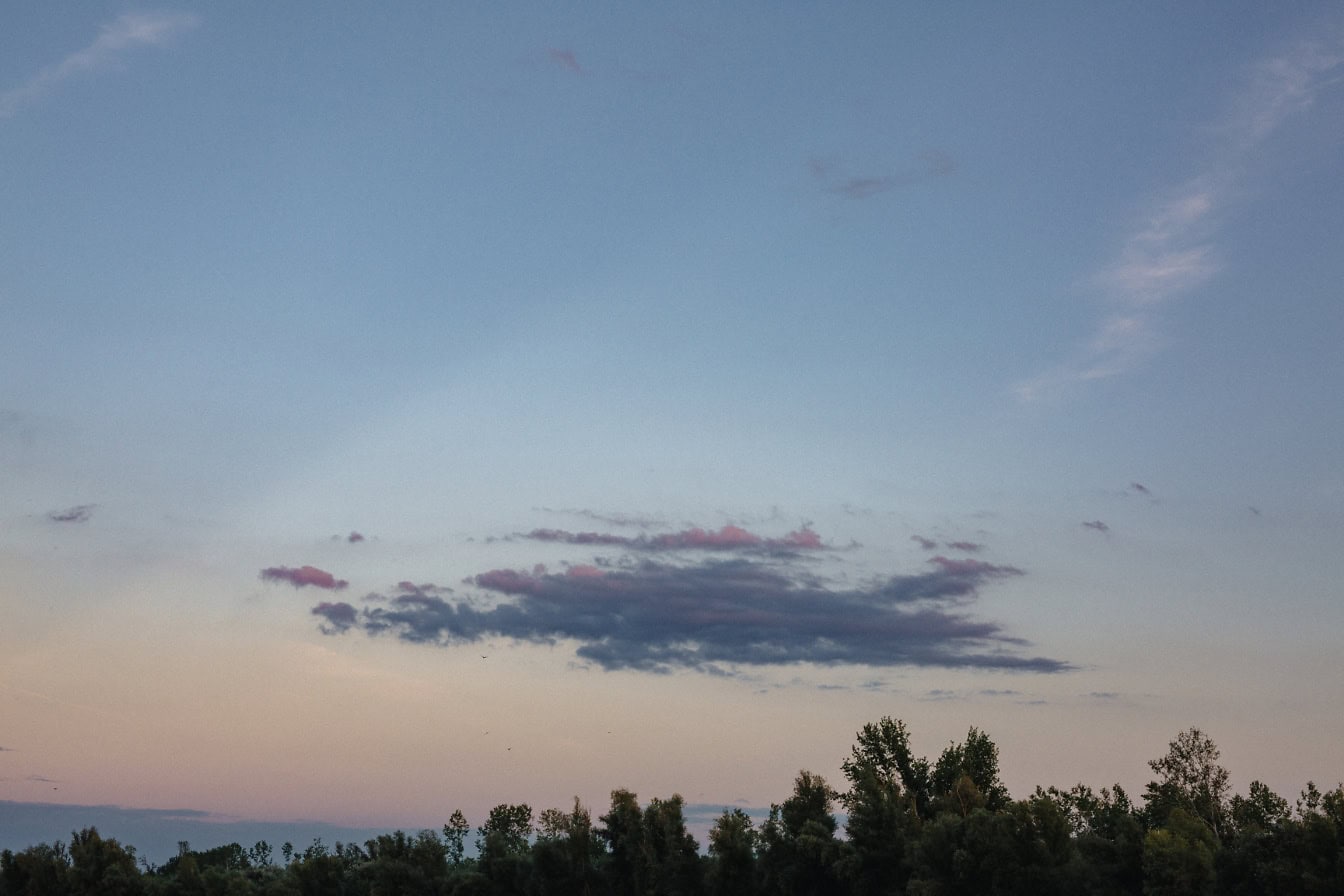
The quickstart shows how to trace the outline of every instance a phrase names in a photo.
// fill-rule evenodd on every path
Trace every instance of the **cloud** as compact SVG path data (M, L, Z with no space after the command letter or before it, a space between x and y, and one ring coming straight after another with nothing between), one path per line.
M352 531L347 537L346 539L348 543L355 543L362 542L366 540L364 535L356 531Z
M1013 390L1021 401L1034 401L1068 393L1091 382L1123 375L1145 363L1164 343L1158 309L1210 282L1225 267L1216 244L1216 216L1233 193L1242 168L1255 150L1292 115L1308 109L1322 90L1340 80L1337 70L1344 65L1344 29L1336 26L1252 67L1250 76L1230 105L1231 111L1208 130L1218 137L1209 147L1208 160L1194 176L1149 199L1149 208L1121 240L1112 260L1093 277L1091 285L1105 297L1110 307L1098 322L1092 336L1081 341L1070 357L1052 369L1015 385Z
M326 624L320 627L323 634L338 634L344 632L355 624L357 620L357 612L353 606L344 602L322 602L312 608L311 613L326 620Z
M177 35L196 27L200 19L193 14L164 12L126 12L104 27L98 37L86 47L67 56L59 62L44 68L23 84L0 93L0 120L12 117L23 108L37 101L67 80L77 75L96 71L109 65L126 52L140 47L164 45Z
M978 596L978 589L991 581L1024 574L1014 567L939 556L929 561L930 570L887 578L864 587L833 590L797 570L740 557L677 565L647 560L620 571L580 565L555 574L499 569L476 575L472 584L500 601L490 607L419 592L400 592L357 611L348 604L320 604L312 611L326 622L322 629L332 634L357 629L368 635L390 635L407 642L449 647L498 636L533 643L577 642L576 656L605 669L656 672L796 664L955 667L1051 672L1072 668L1060 660L1020 655L1023 640L1006 635L997 624L972 619L957 609Z
M952 542L945 542L945 547L954 550L969 552L978 552L984 549L982 544L968 541L954 541Z
M1084 527L1089 528L1104 533L1108 533L1110 529L1109 525L1100 520L1095 520L1091 521L1086 521L1081 524Z
M1151 495L1150 489L1138 482L1131 482L1129 485L1129 489L1134 492L1145 495Z
M93 510L98 506L93 504L85 504L58 511L52 511L47 514L48 519L54 522L67 523L82 523L89 520Z
M852 199L864 199L890 189L900 181L892 177L880 176L878 177L853 177L828 186L826 190Z
M280 566L263 569L260 574L260 578L265 581L288 582L296 588L310 586L330 590L342 590L348 586L348 581L336 579L331 573L312 566L305 565L299 568L292 568Z
M586 509L558 509L539 506L538 510L548 513L560 513L573 515L612 525L637 528L643 529L667 525L667 521L659 516L621 513L617 512L607 513Z
M531 540L580 545L617 546L639 551L665 551L688 550L782 553L806 550L823 550L824 546L818 534L806 526L778 538L764 538L735 525L726 525L716 531L693 527L678 532L652 536L643 535L632 537L593 532L573 532L557 529L535 529L523 536Z
M566 49L561 49L553 48L548 51L549 59L555 64L569 71L580 75L584 74L584 70L578 62L576 57L573 51Z
M808 169L813 178L822 182L822 189L830 193L857 200L866 199L891 189L953 174L957 168L955 160L942 150L930 150L918 154L919 164L910 166L907 170L892 174L857 176L844 176L836 174L836 165L829 160L818 157L809 158L807 162Z
M911 540L916 542L922 548L925 550L932 550L936 549L938 545L936 541L927 538L919 535L912 535Z

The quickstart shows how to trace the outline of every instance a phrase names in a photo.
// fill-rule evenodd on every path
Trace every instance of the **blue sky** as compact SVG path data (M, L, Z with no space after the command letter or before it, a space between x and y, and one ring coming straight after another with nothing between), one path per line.
M834 777L857 728L885 714L905 718L928 753L977 724L1000 744L1008 787L1146 782L1145 765L1179 729L1198 724L1220 744L1237 783L1258 777L1290 797L1309 779L1333 782L1338 771L1344 439L1344 245L1344 19L1331 4L1151 4L1085 11L1073 5L628 7L258 4L145 7L89 2L58 10L28 3L0 14L0 457L0 799L195 811L266 820L309 818L342 825L438 825L459 805L474 820L499 801L604 803L609 789L757 807L784 798L799 767Z

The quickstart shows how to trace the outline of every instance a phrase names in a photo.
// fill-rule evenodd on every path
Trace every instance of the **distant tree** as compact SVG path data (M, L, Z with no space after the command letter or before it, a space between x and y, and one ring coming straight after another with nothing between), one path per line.
M702 873L697 842L687 829L684 818L684 801L680 795L676 794L667 799L653 798L645 808L643 821L644 855L648 870L649 890L655 896L694 896L702 890Z
M1142 893L1142 864L1144 829L1133 805L1120 784L1095 792L1087 785L1079 784L1066 792L1053 787L1043 790L1039 786L1033 799L1045 799L1054 803L1073 834L1079 865L1075 879L1077 892L1110 896Z
M69 851L71 865L69 878L70 892L92 896L127 896L141 892L142 886L133 847L124 847L115 839L101 837L94 826L72 833Z
M1011 801L1009 794L999 777L998 749L988 735L971 726L964 742L960 744L950 744L942 753L933 768L931 776L931 789L937 801L935 811L952 811L965 816L975 808L984 808L992 812L1005 808Z
M444 825L442 830L444 838L447 860L455 867L462 865L465 859L465 847L466 837L470 831L470 826L461 810L454 810L448 823Z
M16 854L7 849L0 853L0 893L27 896L63 896L70 892L67 879L70 873L71 859L64 843L59 841L51 844L40 843L25 849Z
M771 894L795 894L799 896L827 896L846 892L839 868L846 857L846 846L836 838L837 821L831 809L838 796L822 776L803 770L796 779L793 795L781 804L771 806L770 814L761 831L761 866L764 892Z
M443 887L448 868L446 847L435 831L423 830L413 836L399 830L366 841L364 851L367 859L360 867L360 878L368 882L371 894L402 894L406 896L437 893Z
M248 856L250 863L253 867L269 867L272 863L272 857L273 851L271 845L267 842L263 840L256 843L248 852Z
M910 839L917 835L921 819L929 810L930 769L926 760L914 758L910 750L908 733L903 722L884 717L880 722L865 725L842 768L851 788L839 798L848 812L846 831L853 853L845 864L845 872L856 893L862 896L903 892L909 873L906 857Z
M492 891L501 894L521 893L531 872L530 855L530 839L532 832L532 809L526 804L500 804L490 810L486 823L478 829L479 869L490 882Z
M644 854L644 816L635 794L623 788L612 791L610 811L598 819L602 825L597 831L606 843L609 853L605 864L605 872L614 896L643 896L648 885L646 858Z
M756 890L756 853L758 834L750 817L741 809L725 809L708 833L708 851L711 859L707 875L709 892L715 896L749 896Z
M1164 824L1149 831L1145 839L1143 861L1144 880L1143 889L1144 896L1202 896L1213 893L1215 878L1215 854L1218 842L1213 830L1205 820L1190 813L1179 805L1169 810Z
M1159 779L1149 783L1145 792L1146 813L1150 826L1156 827L1164 824L1170 812L1177 808L1204 822L1217 837L1222 838L1226 833L1228 771L1217 763L1220 752L1212 740L1199 729L1193 727L1182 732L1170 743L1167 754L1148 763Z
M536 889L541 894L589 894L596 886L596 866L602 855L602 846L593 827L590 813L576 795L572 809L567 811L556 808L544 810L539 817L537 838L532 851Z

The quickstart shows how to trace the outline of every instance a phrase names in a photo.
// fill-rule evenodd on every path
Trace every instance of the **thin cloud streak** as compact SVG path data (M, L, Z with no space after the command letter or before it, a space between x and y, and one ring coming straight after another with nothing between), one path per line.
M535 529L522 536L531 540L580 545L617 546L640 551L665 551L688 550L787 553L803 550L823 550L824 546L818 534L805 526L780 538L765 538L735 525L726 525L716 531L694 527L678 532L653 536L643 535L632 537L596 532L573 532L557 529Z
M164 12L127 12L104 27L98 37L88 46L67 56L59 62L44 68L23 84L0 93L0 120L12 117L25 107L34 103L72 77L104 68L126 52L137 47L163 45L177 35L198 26L199 19L195 14Z
M792 664L955 667L1060 673L1073 667L1064 661L1020 655L1024 640L1006 635L998 624L971 619L959 609L976 598L980 587L994 580L1023 575L1016 567L938 556L930 560L931 571L892 577L863 587L835 591L798 571L743 558L678 565L649 561L617 570L578 565L556 574L499 569L476 575L472 584L501 601L485 609L467 600L451 601L419 590L369 598L375 605L358 609L347 603L320 603L310 611L324 621L320 629L328 635L358 630L369 636L389 635L410 643L453 647L499 636L529 643L577 642L576 655L604 669L665 673L684 668L712 674L735 674L738 666L776 666Z
M1089 382L1124 375L1143 363L1164 344L1156 316L1157 309L1210 282L1223 268L1215 242L1215 216L1235 182L1245 159L1292 115L1308 109L1322 89L1341 80L1337 69L1344 65L1344 28L1334 27L1327 36L1301 42L1283 54L1255 65L1248 85L1234 101L1232 110L1215 130L1220 136L1212 160L1200 174L1170 192L1123 242L1114 261L1094 276L1092 285L1107 297L1112 309L1099 322L1095 334L1080 345L1071 358L1053 369L1016 385L1013 390L1020 400L1030 402L1065 394Z
M97 505L88 504L75 506L64 510L49 512L47 516L50 521L61 523L82 523L88 521Z

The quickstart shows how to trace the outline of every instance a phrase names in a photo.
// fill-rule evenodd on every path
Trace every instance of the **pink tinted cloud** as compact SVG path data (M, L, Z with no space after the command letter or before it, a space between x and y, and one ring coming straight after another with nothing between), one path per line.
M265 581L287 582L297 588L311 586L328 590L342 590L348 586L348 581L335 578L330 572L306 565L299 568L292 568L280 566L263 569L260 574L261 579Z
M584 74L584 70L578 62L576 57L573 51L566 49L551 48L548 54L552 62L565 69L576 74Z
M946 542L946 547L954 550L958 550L968 552L977 552L983 549L983 545L973 542L963 541Z
M540 576L530 575L512 570L498 569L482 573L474 577L474 583L480 587L506 594L528 594L537 591L540 586Z
M365 536L357 531L352 531L347 537L347 542L352 543L356 543L365 541Z
M577 579L590 578L598 578L606 575L605 571L595 566L588 564L573 565L565 572L568 577Z
M762 544L763 539L738 526L726 525L716 532L704 530L696 527L677 533L667 534L654 537L649 544L656 548L747 548L756 547Z

